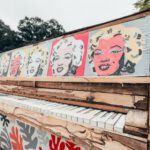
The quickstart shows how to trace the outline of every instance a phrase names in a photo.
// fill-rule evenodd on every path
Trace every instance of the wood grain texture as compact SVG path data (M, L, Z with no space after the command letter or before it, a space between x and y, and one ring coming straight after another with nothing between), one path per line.
M56 99L64 100L77 101L90 102L100 104L105 104L117 106L127 107L132 108L136 108L140 107L142 109L146 110L147 108L147 97L143 96L127 95L118 94L110 93L95 92L85 91L64 90L56 89L38 88L29 87L15 86L5 85L1 85L0 87L0 91L8 91L11 93L21 93L27 95L25 94L30 94L42 97L47 97L53 99L53 98ZM139 103L142 101L146 102L141 106L136 104ZM90 97L93 100L89 101Z
M126 108L114 106L102 104L86 103L87 102L74 101L59 99L54 98L50 98L47 96L39 96L35 95L32 93L28 94L20 93L21 92L17 93L8 91L1 91L0 89L0 93L10 94L20 96L24 96L29 98L33 98L37 99L44 100L52 102L62 103L63 104L67 104L71 105L84 107L98 109L117 112L123 113L127 113L129 110L130 109Z
M148 132L146 127L146 129L140 128L135 127L126 125L124 129L124 132L130 134L139 136L147 138L148 136Z
M92 146L92 150L98 149L101 150L109 150L107 149L116 150L146 150L147 148L147 143L146 139L136 137L127 135L126 134L122 135L120 135L99 129L91 128L87 126L85 126L64 120L59 119L54 117L48 116L38 113L24 109L22 109L4 104L5 103L0 103L0 112L5 114L16 119L18 119L24 122L31 124L31 125L42 129L47 131L48 132L54 133L67 139L75 139L81 142L86 143L91 146Z
M148 85L142 84L125 84L107 83L81 83L61 82L42 81L15 81L11 80L3 81L0 80L0 85L15 85L27 87L35 87L40 88L57 89L72 90L83 91L100 92L108 93L123 94L137 95L142 96L148 96Z
M145 77L123 76L116 76L100 77L88 77L82 76L84 77L79 77L73 76L75 77L69 76L63 76L61 77L52 76L48 77L34 77L26 78L28 77L24 78L22 77L17 78L13 77L1 77L0 80L3 81L7 81L11 80L16 81L43 81L60 82L72 82L93 83L117 83L124 84L122 83L137 84L149 84L150 82L150 77Z
M148 127L148 112L147 111L135 110L129 110L129 112L128 112L126 117L125 126L128 125L129 126L133 126L139 128L147 129Z

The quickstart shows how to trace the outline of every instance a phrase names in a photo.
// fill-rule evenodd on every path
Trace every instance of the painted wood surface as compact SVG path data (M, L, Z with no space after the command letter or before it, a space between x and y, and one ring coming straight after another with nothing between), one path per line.
M12 122L13 122L7 130L3 128L1 133L6 135L13 147L17 146L21 148L28 145L28 146L33 144L34 146L39 148L40 150L46 145L52 144L59 142L57 141L61 136L62 140L61 139L60 143L63 148L66 146L66 150L69 150L67 149L69 142L73 143L69 146L74 146L74 148L84 150L91 150L89 149L96 150L107 150L109 149L114 150L118 149L123 150L146 150L147 148L147 140L143 138L137 137L131 135L121 134L117 134L106 131L100 130L101 129L92 128L64 120L59 119L54 117L47 116L42 114L27 110L23 109L17 108L7 105L6 109L6 104L2 103L1 102L0 108L1 114L6 116L5 118L9 120L8 117L11 118ZM50 138L48 139L49 143L43 145L39 143L35 146L33 143L40 140L34 133L36 129L34 128L36 128L42 131L38 131L41 132L39 136L45 131L47 132ZM45 150L49 149L47 146ZM8 146L10 146L9 142L8 141ZM3 146L4 144L5 143L0 144ZM43 140L46 138L42 138ZM25 137L28 136L28 138ZM25 141L28 140L30 141Z

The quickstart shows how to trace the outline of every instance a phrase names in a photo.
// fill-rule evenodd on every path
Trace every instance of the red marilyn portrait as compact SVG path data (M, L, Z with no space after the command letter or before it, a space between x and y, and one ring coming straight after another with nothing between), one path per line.
M25 58L25 54L23 50L18 51L14 52L12 58L10 68L10 76L12 77L19 76L21 73L23 65L24 67Z
M85 65L86 59L87 50L88 38L88 33L83 33L85 34L80 34L58 40L58 39L53 42L50 54L50 61L47 75L50 76L83 76L84 74Z

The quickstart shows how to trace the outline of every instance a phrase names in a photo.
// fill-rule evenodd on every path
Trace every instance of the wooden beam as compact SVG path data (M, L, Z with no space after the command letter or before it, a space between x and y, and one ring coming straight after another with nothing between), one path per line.
M144 129L131 126L126 125L124 129L124 132L130 134L139 136L147 138L148 136L148 134L147 129Z
M150 77L141 77L125 76L119 76L115 77L117 76L100 77L75 77L69 76L59 77L52 76L48 77L36 77L26 78L18 77L20 78L6 77L2 77L1 76L0 81L11 81L9 80L14 81L42 81L49 82L47 81L56 82L72 82L89 83L117 83L122 84L126 83L133 84L149 84L150 82Z
M10 94L19 96L23 96L25 97L37 99L44 100L52 102L62 103L63 104L67 104L71 105L84 107L97 109L109 111L124 113L126 113L130 110L127 108L121 107L108 105L104 104L90 103L79 101L65 100L63 99L51 98L48 96L39 96L35 95L31 92L30 94L18 93L7 91L1 91L0 89L0 93Z
M60 82L42 81L18 81L8 80L6 81L0 81L0 85L14 85L26 87L35 87L39 88L56 89L73 90L80 91L84 91L99 92L119 94L140 95L138 96L148 96L148 85L146 84L124 84L110 83L104 84L106 83L79 83L73 82L75 83L70 82L64 83L65 82Z
M91 31L96 30L103 28L104 28L115 25L120 24L131 21L138 19L143 18L150 15L150 11L146 11L146 12L135 14L133 14L129 16L125 16L125 17L114 20L113 20L99 24L92 26L80 29L75 30L67 33L63 36L62 37L72 36L72 35L76 34L80 34Z
M41 98L41 97L47 100L56 100L60 102L66 102L68 103L69 101L74 103L78 102L82 102L87 103L92 106L92 105L96 104L97 105L101 104L113 106L118 106L126 108L133 108L147 110L147 102L147 97L143 96L129 95L115 94L111 93L93 92L67 90L52 89L38 88L29 87L2 85L0 87L0 91L3 92L7 92L10 94L21 94L24 96L28 96L28 95L36 98L37 97Z

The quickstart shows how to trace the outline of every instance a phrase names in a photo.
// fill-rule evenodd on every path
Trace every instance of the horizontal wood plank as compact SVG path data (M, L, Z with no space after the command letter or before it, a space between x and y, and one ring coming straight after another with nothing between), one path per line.
M150 82L150 77L145 77L123 76L115 76L99 77L84 77L86 76L80 77L65 76L59 77L54 76L50 77L35 77L25 78L21 77L17 78L13 77L1 77L0 80L3 81L7 81L11 80L18 81L43 81L60 82L74 82L91 83L117 83L124 84L122 83L137 84L149 84Z
M39 96L32 94L34 93L26 94L18 93L7 91L1 91L0 89L0 93L10 94L14 95L27 97L29 98L33 98L37 99L44 100L52 102L62 103L63 104L67 104L71 105L84 107L97 109L111 111L123 113L126 113L130 110L127 108L114 106L102 104L98 104L92 103L94 104L88 103L87 103L79 101L64 100L62 99L50 98L47 96Z
M9 80L5 81L0 81L0 85L15 85L29 87L45 88L52 89L57 89L72 90L83 91L100 92L109 93L124 94L137 95L144 96L148 96L148 85L144 84L124 84L106 83L108 84L102 83L75 83L66 82L68 83L59 82L41 81L18 81Z
M126 125L124 129L124 132L130 134L137 136L139 136L147 138L148 137L148 133L147 129L137 128L132 126L128 126Z
M98 105L98 104L102 104L116 106L120 106L130 108L134 108L138 109L138 107L137 106L141 107L139 108L142 109L146 110L147 108L147 99L145 96L124 95L120 94L106 93L96 92L92 92L67 90L51 89L41 88L37 88L27 87L17 86L1 85L0 87L0 91L6 91L12 93L24 94L24 96L29 95L30 95L48 98L49 99L56 99L60 100L60 103L62 100L73 101L77 101L81 102L90 103L91 105L95 103ZM142 107L136 103L142 103L143 100L146 103L143 103Z
M81 29L77 29L79 30L72 31L68 33L65 34L68 34L62 37L65 37L70 36L75 34L76 33L80 34L82 33L91 31L99 29L104 28L115 25L131 21L138 19L143 18L149 15L150 15L150 11L147 11L142 13L136 14L134 14L130 16L128 16L118 19L111 21L106 22L98 25L90 26L92 27L88 27Z

